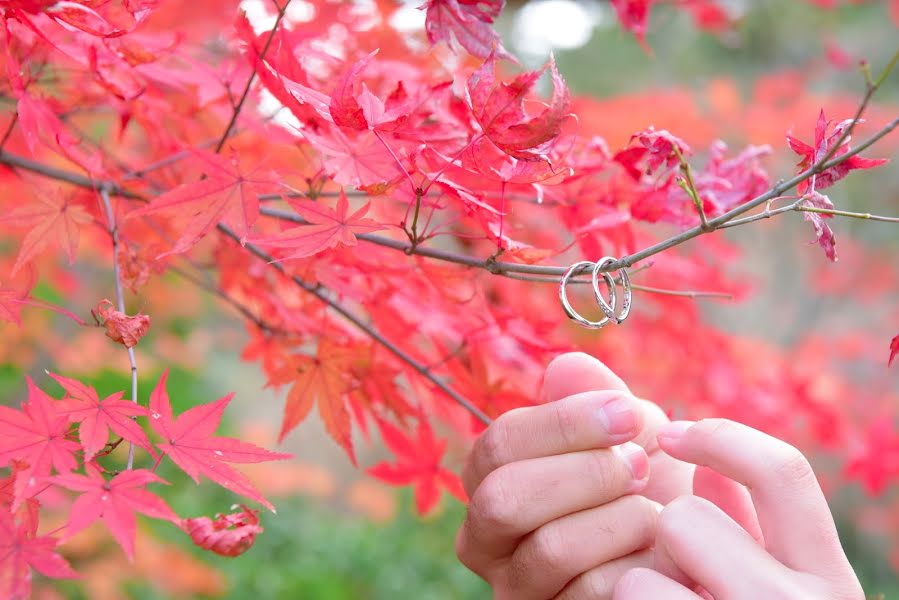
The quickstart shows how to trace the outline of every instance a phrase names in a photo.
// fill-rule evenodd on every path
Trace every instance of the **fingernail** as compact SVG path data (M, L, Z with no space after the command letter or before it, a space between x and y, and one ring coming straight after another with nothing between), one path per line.
M637 417L634 405L631 399L625 396L618 396L600 407L598 415L601 422L606 431L612 435L624 435L633 433L637 427Z
M614 448L625 461L631 472L633 480L630 492L632 493L638 491L644 487L649 475L649 464L648 457L644 449L634 442L627 442Z
M657 434L658 439L664 438L667 440L674 441L680 439L687 430L696 423L693 421L672 421L660 427Z

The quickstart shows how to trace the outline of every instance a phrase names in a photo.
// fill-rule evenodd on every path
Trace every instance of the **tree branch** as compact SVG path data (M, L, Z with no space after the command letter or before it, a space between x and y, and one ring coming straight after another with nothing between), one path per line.
M119 257L119 238L118 229L108 191L105 187L101 187L99 190L108 220L108 229L113 245L113 269L115 284L115 291L118 310L124 314L125 310L124 298L120 272ZM133 346L127 348L131 371L131 399L133 403L138 404L137 388L138 382L138 370ZM134 445L132 441L129 445L127 463L127 469L132 470L134 461Z
M560 280L547 276L526 274L511 270L503 271L496 271L490 267L495 263L488 260L479 260L465 255L415 245L375 234L356 234L357 238L366 242L400 251L408 255L414 254L471 267L482 269L497 275L523 281L558 284ZM732 299L732 295L720 292L690 291L671 290L640 285L632 284L632 289L657 294L697 298L704 297ZM267 207L260 207L260 214L269 217L302 225L312 224L300 216L286 211ZM592 283L587 278L583 280L572 278L569 283L577 284L584 283ZM514 265L518 267L525 267L528 265Z

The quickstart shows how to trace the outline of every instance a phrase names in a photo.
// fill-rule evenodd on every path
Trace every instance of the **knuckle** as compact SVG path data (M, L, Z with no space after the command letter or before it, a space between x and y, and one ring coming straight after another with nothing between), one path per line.
M530 570L538 566L543 570L555 571L564 568L568 563L570 558L565 541L561 537L557 528L547 524L534 532L529 541L529 556L524 560L518 563L518 566Z
M553 406L558 437L567 448L575 447L577 443L579 425L581 421L572 409L571 404L564 402L555 402Z
M483 481L476 491L471 500L469 509L472 520L477 522L477 529L481 532L494 532L499 533L513 528L517 517L517 505L514 494L509 491L505 470L501 468L490 473Z
M456 535L454 546L455 553L460 562L471 570L475 570L473 566L470 562L471 556L471 545L468 537L467 526L467 518L463 523Z
M508 434L507 419L504 414L492 424L479 439L478 445L476 449L476 454L477 460L483 471L488 473L505 464L508 462Z
M797 449L785 443L784 448L771 467L772 472L777 479L792 482L803 482L815 478L813 469L807 458Z

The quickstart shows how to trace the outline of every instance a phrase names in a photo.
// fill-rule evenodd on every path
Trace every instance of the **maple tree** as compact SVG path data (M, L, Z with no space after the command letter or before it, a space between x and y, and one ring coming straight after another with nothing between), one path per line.
M874 496L899 482L897 399L886 384L859 390L840 363L861 357L895 374L899 321L873 337L810 337L789 351L715 326L697 300L745 296L748 287L725 268L740 250L717 232L796 212L809 221L826 260L847 263L815 280L821 295L859 287L846 273L863 273L880 297L899 286L899 275L853 242L838 244L838 218L899 223L899 218L844 210L823 192L854 172L886 165L880 151L899 122L894 108L872 104L899 59L876 67L863 63L860 94L797 107L795 124L810 137L789 130L789 120L772 119L781 148L749 144L733 151L683 114L683 130L651 126L652 114L616 120L615 107L572 94L553 56L535 71L519 67L494 27L503 1L427 0L422 30L410 36L390 24L401 6L385 0L362 5L315 0L310 16L290 16L291 0L271 1L266 24L252 21L235 2L8 0L0 4L3 38L1 177L7 191L0 200L0 336L25 372L37 364L26 348L61 354L67 347L97 349L97 363L128 360L131 388L102 397L66 365L26 378L27 399L0 408L0 597L28 597L33 570L53 578L77 576L59 552L76 533L100 520L129 558L135 553L136 514L171 523L200 547L229 557L244 553L263 531L258 510L244 506L213 516L178 516L158 493L165 481L155 472L167 460L198 484L202 477L265 508L275 508L235 465L287 459L289 455L216 434L232 394L208 403L179 398L187 408L175 416L164 370L151 392L137 386L145 365L175 366L190 353L160 352L159 330L176 318L194 319L177 282L208 292L245 322L248 334L241 357L258 364L268 384L287 395L279 437L282 441L317 408L326 431L356 464L358 443L376 430L394 459L363 466L369 475L395 485L412 485L419 512L433 511L443 490L464 501L466 496L446 459L451 440L469 441L506 410L535 403L542 367L558 352L579 348L601 357L646 396L691 415L719 414L746 422L818 452L847 447L832 486L858 480ZM589 334L568 323L555 295L568 264L609 256L601 271L634 275L635 313L625 324ZM754 92L752 106L726 120L761 122L796 92L788 78L774 78ZM713 0L668 2L708 32L736 27L724 5ZM644 44L654 0L612 0L620 24ZM66 507L67 520L57 531L40 530L48 495ZM794 171L775 182L765 156L799 157ZM589 282L589 273L574 273L572 287ZM86 271L103 272L102 290ZM892 534L899 569L899 528ZM832 63L849 60L831 47Z

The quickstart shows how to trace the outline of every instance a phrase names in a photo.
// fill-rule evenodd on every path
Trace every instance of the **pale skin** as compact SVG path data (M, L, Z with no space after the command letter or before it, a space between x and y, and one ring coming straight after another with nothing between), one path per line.
M497 600L629 600L648 599L699 600L787 599L864 600L864 593L840 545L833 519L810 464L800 452L784 442L743 425L723 419L670 422L658 405L633 397L625 383L599 361L581 352L560 356L546 368L542 405L510 411L495 421L476 441L462 474L471 502L455 544L460 561L491 584Z

